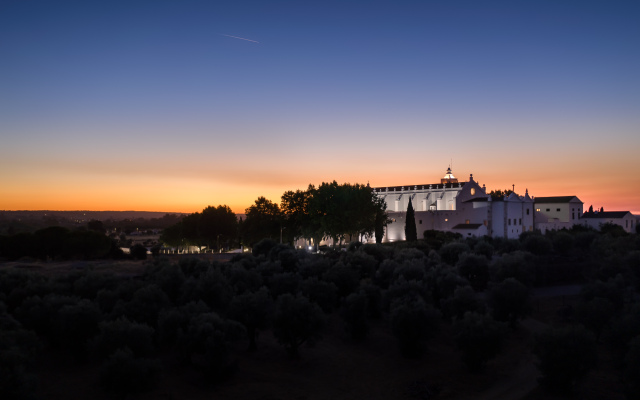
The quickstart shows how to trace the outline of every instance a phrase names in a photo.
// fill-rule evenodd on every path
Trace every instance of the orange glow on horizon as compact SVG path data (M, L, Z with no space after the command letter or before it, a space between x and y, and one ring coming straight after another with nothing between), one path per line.
M313 181L293 179L289 182L280 182L257 184L236 184L225 182L207 185L201 179L181 179L157 177L141 181L136 177L104 180L97 185L91 183L91 179L77 179L60 180L54 184L30 182L14 185L11 191L6 185L1 193L0 210L41 210L64 211L86 210L91 211L149 211L189 213L198 212L208 206L227 205L236 213L243 213L260 195L279 204L283 192L290 190L305 190L311 182L315 185L335 179L315 176ZM612 184L608 175L587 179L577 174L570 174L564 179L556 180L544 178L532 171L520 171L516 168L511 174L495 179L492 173L474 172L474 179L482 185L486 185L487 192L499 189L511 189L514 183L517 194L524 195L526 189L534 197L575 195L584 202L585 209L590 205L610 211L630 211L635 214L640 213L640 192L640 178L617 185L616 193L611 193ZM418 171L402 174L392 171L374 174L376 179L366 179L363 174L336 174L335 180L339 182L369 184L374 187L435 183L439 182L446 170L428 175ZM461 181L468 181L469 174L461 168L453 171Z

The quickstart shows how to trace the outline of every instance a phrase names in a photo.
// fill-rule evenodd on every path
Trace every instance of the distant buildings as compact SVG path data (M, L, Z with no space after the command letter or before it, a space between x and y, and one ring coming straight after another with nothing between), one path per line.
M478 184L471 174L467 182L459 182L449 168L440 183L372 188L377 195L386 201L388 214L392 221L386 228L384 242L405 240L404 233L406 210L410 198L414 207L418 237L421 239L425 230L435 230L461 233L464 237L488 235L494 237L518 238L521 233L537 229L542 232L571 227L577 223L598 228L600 223L611 222L623 226L627 232L634 232L635 217L629 212L609 213L606 217L583 213L583 202L576 196L542 197L530 197L527 189L524 196L519 196L514 193L500 198L492 198L486 191L486 187Z
M580 221L581 224L597 229L602 225L607 223L619 225L628 233L634 233L636 228L637 218L630 211L614 211L610 212L602 211L590 211L583 215Z

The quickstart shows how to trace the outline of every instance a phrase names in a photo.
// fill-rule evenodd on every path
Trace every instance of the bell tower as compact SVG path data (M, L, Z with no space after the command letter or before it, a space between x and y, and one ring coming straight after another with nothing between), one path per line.
M441 180L441 184L452 183L458 183L458 179L453 176L455 175L453 175L450 167L449 167L445 175Z

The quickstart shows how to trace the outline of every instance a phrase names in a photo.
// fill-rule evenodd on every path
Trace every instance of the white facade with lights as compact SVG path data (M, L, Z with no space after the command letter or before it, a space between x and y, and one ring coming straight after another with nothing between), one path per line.
M522 232L538 229L558 229L573 225L582 213L582 202L575 196L552 198L545 198L562 202L562 206L554 203L555 209L560 209L554 217L535 211L537 200L529 196L527 190L524 196L519 196L514 193L500 200L494 200L486 192L485 186L480 187L471 174L467 182L459 182L453 175L450 167L439 183L389 187L372 188L376 194L386 201L388 214L392 221L386 228L383 242L405 240L404 230L406 219L406 211L410 198L414 208L418 237L422 239L426 230L458 232L464 236L487 236L517 239ZM578 218L570 218L573 209L573 216Z

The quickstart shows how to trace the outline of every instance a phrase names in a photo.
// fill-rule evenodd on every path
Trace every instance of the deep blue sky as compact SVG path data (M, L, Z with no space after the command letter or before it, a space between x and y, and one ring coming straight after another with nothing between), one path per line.
M282 192L327 180L366 182L379 186L437 182L452 158L455 172L465 180L470 172L490 188L528 187L532 195L576 195L598 207L640 210L640 1L214 1L3 1L0 5L0 155L1 209L31 208L146 209L151 210L196 211L210 204L228 204L239 212L262 193L276 201ZM616 193L604 189L604 185L616 186Z

